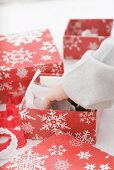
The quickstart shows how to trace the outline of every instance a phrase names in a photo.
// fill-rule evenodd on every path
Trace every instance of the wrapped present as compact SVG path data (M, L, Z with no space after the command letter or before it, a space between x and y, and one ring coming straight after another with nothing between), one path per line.
M112 28L113 24L113 19L73 19L71 20L70 20L66 29L63 40L64 52L64 58L71 59L80 59L84 53L88 50L96 50L100 45L102 41L111 35Z
M7 104L6 107L6 109L2 111L0 111L0 128L6 129L10 131L11 134L12 132L15 136L17 140L17 147L19 148L23 147L26 143L26 141L23 131L21 129L21 119L18 108L16 108L16 106L12 104ZM2 134L2 136L7 137L9 136L4 134Z
M74 135L81 139L83 141L92 144L94 144L96 139L96 111L88 110L86 110L82 108L77 106L76 110L75 111L74 107L69 104L68 101L63 101L59 103L55 103L54 107L53 104L51 110L47 109L43 109L43 100L45 97L43 93L41 95L41 89L43 88L46 90L43 92L47 93L49 89L45 89L44 87L44 83L46 86L46 78L47 80L48 88L54 87L54 83L59 82L60 84L61 78L47 77L40 76L38 71L37 71L34 76L26 92L25 97L19 107L20 114L22 119L22 125L21 127L25 134L25 137L31 139L39 139L39 138L43 139L48 138L48 137L61 131L63 131ZM37 84L34 81L38 75L39 78ZM40 100L40 103L36 103L39 102ZM50 82L52 81L53 83Z
M7 103L7 101L8 97L12 97L23 96L25 92L27 87L31 80L36 70L39 69L41 70L42 74L51 75L62 75L64 70L63 67L63 62L58 52L56 47L53 42L53 40L49 31L47 30L43 30L45 31L34 31L16 34L13 34L4 36L0 35L0 103Z
M114 157L109 155L106 153L88 144L86 144L82 142L76 138L73 137L65 134L58 134L60 135L55 135L42 142L42 143L35 146L16 157L1 167L1 170L17 170L15 169L22 170L71 170L113 170L114 168Z

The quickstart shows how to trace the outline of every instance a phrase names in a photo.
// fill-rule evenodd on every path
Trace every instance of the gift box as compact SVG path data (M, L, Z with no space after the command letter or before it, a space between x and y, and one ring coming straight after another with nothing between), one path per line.
M49 31L47 30L43 30L45 31L34 31L22 33L0 36L0 103L6 103L9 96L15 97L20 95L24 95L26 89L32 78L34 74L37 69L40 69L42 74L51 75L62 75L64 70L63 67L63 62L58 52L56 47L53 42L53 40Z
M33 105L34 101L33 89L34 85L36 88L34 92L34 94L39 95L38 91L36 90L40 87L39 86L35 84L31 84L33 83L33 79L37 77L37 72L36 72L26 92L25 97L19 107L19 109L22 121L22 125L21 127L24 132L27 139L43 139L47 138L52 135L62 131L69 133L75 136L83 141L87 143L94 144L96 139L96 111L88 110L83 109L85 108L79 107L77 104L76 110L71 110L70 107L64 106L64 105L68 104L68 101L64 101L60 102L61 106L62 107L54 107L54 111L53 109L45 109L36 107ZM49 88L49 83L53 85L54 87L54 83L59 82L61 81L61 78L48 77L49 78L42 76L38 75L38 81L42 88L43 86L44 88L44 82L46 86L46 79L47 79L48 86ZM53 79L55 81L52 81L53 83L51 83L50 78L51 80ZM42 97L38 99L41 101Z
M1 167L1 170L18 170L46 170L96 170L114 170L114 157L109 155L106 153L88 144L86 144L82 142L76 138L73 137L65 134L58 134L60 135L55 135L42 142L42 143L35 146L18 156L13 159Z
M88 50L96 50L100 45L102 41L111 35L111 32L113 24L113 19L74 19L70 20L66 29L65 32L63 40L64 52L64 58L69 59L80 59L84 53Z

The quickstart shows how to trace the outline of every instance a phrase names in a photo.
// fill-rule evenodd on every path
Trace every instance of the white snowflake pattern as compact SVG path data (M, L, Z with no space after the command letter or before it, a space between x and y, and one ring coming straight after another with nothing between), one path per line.
M0 65L0 70L5 71L10 71L12 69L9 67L7 67L3 65L1 67Z
M58 160L54 163L56 164L51 164L54 165L55 169L56 170L67 170L72 166L69 162L68 160Z
M10 160L10 165L7 165L8 170L9 169L18 170L37 170L35 169L42 170L46 170L45 161L48 157L47 155L40 155L40 154L35 152L31 149L27 151L25 151L27 152L20 155L16 158L14 158L11 162Z
M84 168L87 170L97 170L94 168L96 168L95 164L90 164L86 163L86 166Z
M29 114L29 110L26 108L21 109L23 108L19 108L19 112L22 120L27 120L28 119L35 120L35 118L30 116Z
M75 133L75 137L79 139L80 141L90 144L94 144L94 140L91 136L90 132L87 130L86 130L81 133L77 133L79 132Z
M17 71L17 75L20 79L21 78L27 77L28 70L26 68L22 67L23 68L18 68Z
M99 166L100 170L108 170L113 169L109 167L109 163L106 164L100 164Z
M1 72L3 73L0 73L0 80L2 80L4 78L10 78L10 74L5 72Z
M31 138L34 140L41 140L42 141L46 139L47 138L44 138L40 136L37 134L35 134L34 137Z
M109 33L111 32L112 26L112 22L111 22L107 24L105 24L106 28L106 32Z
M79 156L79 159L87 159L87 160L92 156L94 156L90 154L88 150L87 152L79 151L81 152L75 155Z
M56 52L56 48L54 44L52 43L54 42L45 41L44 43L43 41L42 48L41 46L40 50L47 51L49 51L52 55L52 53Z
M51 155L57 155L62 156L64 152L65 153L67 151L64 147L63 145L55 146L57 145L52 145L52 147L47 150L49 151Z
M78 51L80 51L79 43L80 45L82 42L80 38L80 37L71 36L71 38L65 40L64 48L69 48L67 49L72 50L74 48Z
M46 72L47 67L44 63L40 63L40 65L35 64L33 68L34 73L35 72L39 69L42 73Z
M70 30L71 30L71 34L76 35L74 34L78 35L81 35L82 31L82 22L80 21L76 21L75 23L71 25Z
M84 144L83 143L80 139L74 138L72 138L69 142L70 146L73 147L80 147Z
M4 37L7 41L8 42L12 43L14 46L19 46L23 43L24 44L32 43L34 41L38 42L41 41L42 38L41 38L43 34L43 32L39 31L30 31L32 32L28 32L16 34L11 34Z
M3 60L4 61L5 61L7 65L8 63L12 64L12 67L16 65L14 64L20 64L18 63L22 64L26 62L32 63L32 60L30 59L32 59L34 54L36 54L36 52L31 52L28 50L24 50L23 47L18 50L13 50L10 52L4 51Z
M21 122L23 123L22 124L21 128L24 132L26 134L27 133L31 133L32 134L34 129L36 128L32 126L30 122L26 123Z
M77 21L74 25L74 29L79 28L83 27L82 26L82 25L81 21Z
M46 114L44 115L39 115L37 116L41 118L41 122L43 122L42 127L41 126L40 130L50 130L55 133L57 133L62 130L65 129L71 129L67 126L66 121L66 115L69 113L66 113L62 114L62 113L58 115L56 115L56 111L52 110L51 109L48 113L47 111L47 116Z
M64 63L60 62L56 64L53 64L52 71L52 73L63 73L63 68L62 64Z
M83 123L91 124L91 122L95 120L95 112L93 111L89 112L82 112L79 114L80 120L80 122L85 122Z
M3 65L1 66L0 67L0 72L1 70L0 75L0 80L2 80L4 78L10 78L10 71L11 69L10 68Z
M41 56L40 60L47 61L51 60L52 58L52 56L48 55L42 55L42 58Z
M98 45L94 42L90 42L88 48L88 49L93 50L97 50L98 49Z
M26 87L21 84L21 83L20 81L16 91L8 92L11 94L12 94L13 97L18 97L16 96L24 95L25 91L26 91Z
M0 91L8 90L12 90L12 81L10 82L0 83Z

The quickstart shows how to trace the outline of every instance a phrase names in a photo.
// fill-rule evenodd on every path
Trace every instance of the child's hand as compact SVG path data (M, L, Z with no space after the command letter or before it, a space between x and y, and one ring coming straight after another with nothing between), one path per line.
M68 99L68 97L65 92L62 86L63 85L59 85L55 87L54 87L48 95L46 95L44 103L44 108L49 108L52 102L53 103L55 101L61 101L65 99Z

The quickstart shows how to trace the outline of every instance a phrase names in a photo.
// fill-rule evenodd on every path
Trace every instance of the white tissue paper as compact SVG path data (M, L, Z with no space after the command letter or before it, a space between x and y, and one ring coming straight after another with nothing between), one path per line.
M47 76L41 76L40 78L40 82L37 84L35 81L38 76L40 76L40 71L38 70L35 74L27 89L25 96L25 103L26 107L31 108L37 109L39 108L43 109L44 107L44 103L46 95L51 91L53 87L55 87L61 83L61 77ZM62 100L64 101L57 102L55 101L50 107L50 109L59 110L75 110L75 107L70 104L67 100Z

